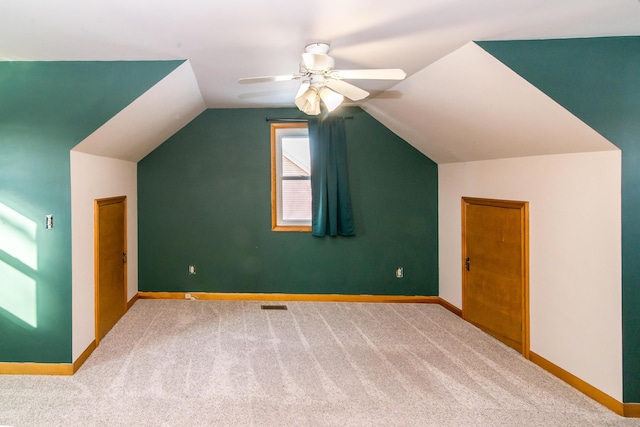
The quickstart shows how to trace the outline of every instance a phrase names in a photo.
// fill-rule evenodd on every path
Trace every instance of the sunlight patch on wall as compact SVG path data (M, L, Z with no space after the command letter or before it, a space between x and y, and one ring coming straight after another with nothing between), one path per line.
M0 308L5 310L22 321L35 328L37 327L36 285L36 281L25 274L1 261L0 262L0 293Z
M37 271L36 223L20 214L2 203L0 203L0 237L0 249L11 256L32 269Z
M36 223L0 202L0 309L4 310L32 327L37 327L37 303L36 294L37 290L35 276L38 262L36 236Z

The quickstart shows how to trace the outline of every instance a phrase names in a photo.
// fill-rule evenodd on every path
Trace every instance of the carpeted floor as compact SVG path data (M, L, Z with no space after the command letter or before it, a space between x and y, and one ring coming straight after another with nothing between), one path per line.
M81 369L73 377L27 376L0 376L0 425L26 426L564 426L640 426L640 419L624 419L588 398L438 305L414 304L314 303L272 303L223 301L139 300L100 344ZM286 304L289 310L260 310L262 305Z

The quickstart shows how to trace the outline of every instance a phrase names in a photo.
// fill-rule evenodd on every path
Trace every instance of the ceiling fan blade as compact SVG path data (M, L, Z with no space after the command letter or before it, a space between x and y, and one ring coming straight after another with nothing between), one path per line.
M353 85L342 80L326 79L326 86L335 91L354 101L357 101L366 98L370 93Z
M334 66L334 62L333 58L328 55L324 54L314 53L303 53L302 56L304 65L307 70L320 71L324 71L329 69Z
M343 79L363 79L386 80L401 80L406 77L406 73L401 69L361 69L359 70L334 70L330 72L331 77Z
M244 84L260 83L269 82L275 82L293 80L300 78L302 76L296 75L282 75L278 76L262 76L256 77L240 78L237 83Z

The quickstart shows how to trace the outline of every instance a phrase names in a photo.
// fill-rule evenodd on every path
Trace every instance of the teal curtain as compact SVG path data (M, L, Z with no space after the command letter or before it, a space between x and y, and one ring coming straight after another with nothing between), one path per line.
M309 121L309 137L311 160L312 216L312 235L317 236L354 236L355 232L349 186L347 164L346 136L344 118L340 117L326 117L321 119L314 119Z

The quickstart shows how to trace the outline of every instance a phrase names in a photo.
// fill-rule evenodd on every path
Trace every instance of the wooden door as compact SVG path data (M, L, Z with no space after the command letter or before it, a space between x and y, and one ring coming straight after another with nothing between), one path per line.
M127 304L126 298L127 294L126 285L126 196L95 200L95 277L96 345L126 312Z
M463 198L462 209L463 318L528 357L529 348L528 331L528 203L524 202Z

